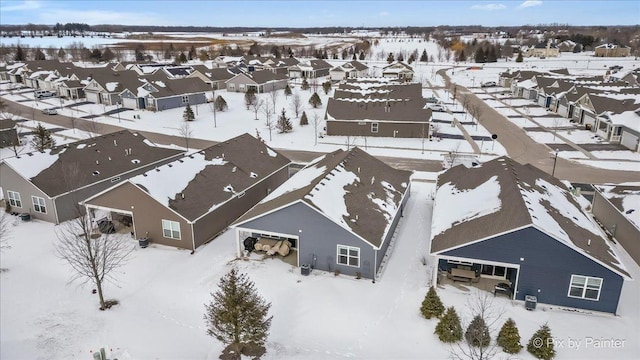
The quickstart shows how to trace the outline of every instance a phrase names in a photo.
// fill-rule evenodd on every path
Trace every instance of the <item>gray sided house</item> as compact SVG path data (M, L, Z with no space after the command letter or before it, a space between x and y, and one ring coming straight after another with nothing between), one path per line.
M409 84L389 83L390 82L350 81L341 84L335 91L334 97L328 100L326 113L327 135L388 137L409 138L428 138L432 113L430 109L425 108L426 100L422 98L420 84L414 83Z
M194 71L188 77L195 77L199 78L206 83L210 85L213 90L224 89L226 88L226 81L232 78L235 74L231 72L226 68L218 68L210 69L203 65L194 65L193 67Z
M128 218L136 238L146 237L153 243L193 250L216 237L238 218L280 185L287 180L290 160L247 133L200 151L193 152L114 186L84 201L85 206L94 214L101 214L113 219Z
M261 70L248 73L240 73L226 81L226 90L232 92L245 92L252 88L257 93L264 93L284 89L288 83L288 77L285 75L275 73L269 70Z
M16 121L9 119L0 119L0 148L11 147L20 143L17 130Z
M414 72L412 67L402 62L395 62L391 64L386 66L382 70L382 77L386 78L397 79L403 81L412 81L414 74Z
M87 101L98 104L111 105L115 105L122 102L120 94L126 89L131 89L140 86L139 74L131 70L114 72L109 69L95 69L91 74L88 84L83 88L85 95Z
M330 77L332 81L341 81L341 80L357 78L366 76L369 68L365 65L355 60L348 62L330 69Z
M622 185L600 185L594 186L595 191L592 203L592 212L594 216L612 237L621 244L636 263L640 265L640 186Z
M167 79L161 75L151 75L144 79L144 82L137 82L135 87L128 87L120 93L124 107L136 109L145 109L155 111L160 111L175 108L183 107L187 105L195 105L202 104L207 102L207 97L213 90L209 84L196 77L192 78Z
M299 63L289 67L288 74L290 78L316 78L330 75L329 74L330 70L333 67L328 63L321 59L309 59L300 61Z
M237 229L238 255L244 251L244 241L248 238L288 240L291 244L290 262L295 266L308 265L312 268L325 271L337 271L344 274L372 279L377 279L390 244L410 193L410 172L392 168L358 148L348 151L338 150L317 159L298 172L243 216L233 226Z
M0 184L14 212L23 213L30 213L32 217L54 223L59 223L78 217L84 211L77 205L80 201L120 182L171 160L180 155L183 151L159 147L152 143L141 135L127 131L117 132L48 149L43 152L34 152L11 158L7 158L0 162Z
M524 300L527 295L536 296L538 302L557 306L612 313L616 313L623 284L629 276L615 251L615 247L604 238L601 229L574 198L572 194L559 180L530 165L522 165L505 156L472 168L461 165L452 168L441 174L438 180L433 213L431 237L431 254L437 258L439 276L451 272L456 268L474 271L477 276L511 284L515 300Z

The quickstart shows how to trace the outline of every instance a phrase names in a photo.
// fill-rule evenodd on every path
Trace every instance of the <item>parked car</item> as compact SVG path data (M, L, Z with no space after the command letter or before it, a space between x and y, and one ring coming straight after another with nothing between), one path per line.
M439 112L443 112L446 111L446 110L443 105L437 103L435 104L428 104L427 107L433 111Z
M497 86L496 82L492 81L487 81L489 82L483 82L481 85L481 87L485 88L486 87L495 87Z
M34 94L34 97L39 99L41 98L52 97L56 95L56 93L52 91L44 90L36 90Z
M49 109L44 109L43 108L42 113L49 115L55 115L57 114L57 110L54 108L47 108Z

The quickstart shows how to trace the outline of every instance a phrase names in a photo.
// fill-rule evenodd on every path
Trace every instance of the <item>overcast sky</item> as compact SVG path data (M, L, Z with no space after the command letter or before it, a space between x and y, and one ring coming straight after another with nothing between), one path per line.
M119 1L110 0L38 1L23 1L3 0L0 4L0 24L49 24L73 22L90 24L163 25L173 26L184 25L229 27L233 26L256 27L321 27L325 26L374 27L408 26L467 25L497 26L504 25L529 25L557 23L575 25L640 25L640 0L584 0L580 1L564 0L451 1L427 1L423 0L405 1L350 1L344 0L310 1L291 0L287 1L193 1L141 0Z

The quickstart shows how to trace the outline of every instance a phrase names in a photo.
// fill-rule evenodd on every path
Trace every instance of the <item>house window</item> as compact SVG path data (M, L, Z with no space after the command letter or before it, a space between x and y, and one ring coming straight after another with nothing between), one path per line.
M184 104L188 104L189 102L189 96L187 95L183 95L182 98L182 103Z
M355 267L359 267L360 253L360 249L356 247L353 247L341 245L337 245L337 263L343 265Z
M164 237L179 240L181 239L180 226L178 222L166 220L162 220L163 235Z
M450 264L457 264L467 266L472 266L473 264L474 263L470 262L455 260L448 260L446 261Z
M372 123L371 126L371 132L374 133L378 133L378 123Z
M570 297L586 299L598 301L602 285L603 279L599 278L577 275L572 275L571 280L568 297Z
M20 207L21 209L22 205L20 195L18 192L11 191L7 191L9 202L9 204L13 207Z
M35 211L41 213L46 214L46 207L44 198L33 196L32 195L32 199L34 210Z

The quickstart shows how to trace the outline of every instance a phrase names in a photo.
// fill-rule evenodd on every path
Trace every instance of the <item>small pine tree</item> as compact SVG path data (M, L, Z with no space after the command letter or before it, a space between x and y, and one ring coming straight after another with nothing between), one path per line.
M215 107L217 111L223 111L227 109L228 107L228 106L225 100L222 96L217 96L216 100L215 101Z
M256 139L261 142L264 143L265 143L265 140L262 138L260 133L258 129L256 127Z
M55 145L55 141L52 136L50 131L44 127L39 123L34 132L33 138L31 142L32 147L38 151L42 152L46 149L52 149Z
M185 52L181 52L178 58L178 62L181 63L186 63L187 61L187 56L183 53Z
M26 61L25 56L23 48L18 44L16 48L16 52L14 56L14 61Z
M428 56L426 50L423 50L423 54L422 52L420 59L420 62L428 62Z
M205 305L206 311L204 317L207 327L207 334L228 345L239 355L245 345L253 344L263 346L268 335L272 319L268 314L271 304L266 302L259 294L253 282L245 275L240 273L235 268L220 279L219 288L215 293L211 293L212 299L210 303Z
M60 49L58 51L57 56L60 60L64 60L66 56L66 53L62 47L60 47Z
M519 50L518 55L516 59L516 62L519 63L523 62L523 55L521 51L520 52Z
M190 104L187 103L186 107L183 114L183 120L186 121L193 121L195 118L192 108L191 109Z
M286 97L287 97L292 94L292 91L289 85L290 84L287 84L284 90L284 93Z
M323 83L322 86L325 93L326 94L328 94L331 90L331 82L329 81L327 81Z
M466 61L466 56L463 49L461 49L457 57L457 61L462 62Z
M315 108L316 108L322 105L322 102L318 94L316 93L315 93L310 97L309 101L309 105L310 104Z
M365 56L364 51L361 51L359 56L359 60L365 60Z
M276 124L276 127L280 133L286 133L291 131L292 129L292 124L290 120L290 118L286 117L286 110L283 108L281 113Z
M480 46L477 47L474 57L475 62L478 63L485 63L486 61L486 55L482 47Z
M305 126L303 125L308 125L308 119L306 113L307 112L303 112L300 118L300 125Z
M41 49L36 49L35 56L35 60L46 60L46 57L44 53ZM98 51L99 53L99 50Z
M251 86L245 93L244 99L247 111L248 110L249 110L251 105L252 105L257 101L257 97L255 93L255 89Z
M502 327L498 335L497 340L497 344L502 347L504 352L510 354L517 354L522 349L522 345L520 343L520 337L518 329L515 322L510 317Z
M486 347L490 344L491 340L488 327L484 319L480 315L476 315L471 322L468 327L465 333L465 338L468 343L472 346L479 347Z
M301 88L303 90L308 90L310 87L308 82L306 78L304 78L302 83Z
M421 313L426 319L430 319L433 317L439 318L443 313L445 309L433 285L428 291L423 301L420 309Z
M556 352L554 349L553 339L551 335L550 329L547 324L543 324L533 335L529 341L527 345L527 351L535 357L539 359L549 360L553 358Z
M390 65L395 59L393 53L389 53L388 58L387 56L387 61Z
M462 339L462 328L460 323L460 319L456 312L454 307L449 307L441 318L435 329L435 333L437 334L440 341L447 343L453 343L458 341Z

